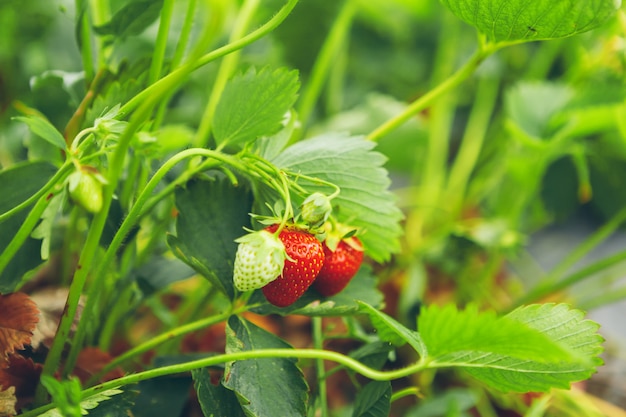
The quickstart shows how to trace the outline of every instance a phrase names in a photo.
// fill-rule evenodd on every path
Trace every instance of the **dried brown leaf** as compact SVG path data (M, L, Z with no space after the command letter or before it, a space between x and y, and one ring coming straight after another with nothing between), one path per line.
M13 294L0 295L0 362L6 360L8 354L12 353L18 350L24 349L24 345L28 345L30 341L39 319L39 312L35 303L25 293L11 293Z
M15 409L17 400L15 394L15 387L11 387L6 390L0 390L0 417L10 417L15 415L16 411Z
M36 304L40 312L40 320L34 332L31 342L31 344L35 350L42 344L48 348L54 339L59 322L64 311L67 298L69 292L67 288L48 287L42 290L37 291L31 294L31 298ZM81 296L76 315L71 329L74 331L82 313L85 298Z
M101 371L113 358L112 356L96 347L85 347L79 354L75 368L73 373L84 383L92 376ZM102 377L101 382L103 382L118 378L123 376L123 371L119 368L114 368Z
M34 363L32 359L23 356L18 354L11 354L8 358L8 366L4 369L0 369L0 389L14 388L14 393L17 400L17 408L19 409L33 400L36 388L39 381L43 365Z

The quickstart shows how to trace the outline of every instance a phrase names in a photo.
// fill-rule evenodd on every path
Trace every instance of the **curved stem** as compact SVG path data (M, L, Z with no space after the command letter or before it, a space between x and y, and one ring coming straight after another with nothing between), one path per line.
M452 75L422 96L417 99L408 106L403 112L382 124L367 136L368 139L376 141L402 125L411 118L427 107L434 100L457 86L471 75L479 65L479 64L496 50L496 46L490 47L485 46L478 49L463 66Z
M66 160L62 166L58 170L42 188L30 197L21 203L0 215L0 222L4 221L21 211L29 207L52 189L57 184L61 183L64 178L73 165L70 160Z
M35 227L49 203L50 199L45 196L41 196L30 212L27 217L0 256L0 274L1 274L13 258L13 257L22 246Z
M201 57L192 64L192 70L203 66L217 59L242 48L254 42L274 30L290 13L299 0L289 0L279 11L276 15L262 26L239 40L228 44L209 53ZM183 71L185 66L175 70L155 83L145 89L130 100L120 110L119 115L122 117L133 111L143 102L161 88L163 84L169 83L178 79Z
M116 357L110 362L105 365L101 371L94 375L87 381L86 386L90 386L111 370L148 351L162 344L194 331L200 330L222 322L226 320L232 315L240 314L255 306L242 306L242 307L213 316L198 320L176 328L155 337L127 351L121 355Z
M88 303L83 312L65 367L66 372L72 369L76 362L77 357L85 337L88 324L91 323L96 311L96 302L104 284L105 276L109 270L109 266L114 259L117 252L123 243L125 238L144 213L143 208L151 194L166 174L180 162L188 158L199 156L205 156L220 160L245 171L245 166L240 164L233 158L212 150L192 148L181 152L172 157L158 169L144 188L119 228L100 262L97 274L87 295Z
M456 365L444 363L439 364L433 363L429 364L421 360L404 368L388 371L382 371L374 369L346 355L332 351L315 349L278 349L263 349L248 351L242 351L218 355L184 363L158 368L129 375L103 383L87 389L82 392L82 400L99 393L111 389L133 384L153 378L190 371L192 370L240 360L248 360L270 358L320 359L338 363L370 379L382 381L392 380L404 377L431 367L445 367ZM51 404L21 414L22 417L33 417L55 407Z

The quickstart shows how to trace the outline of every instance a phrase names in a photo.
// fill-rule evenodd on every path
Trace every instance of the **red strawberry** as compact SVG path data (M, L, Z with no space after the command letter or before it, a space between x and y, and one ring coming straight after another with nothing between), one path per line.
M278 236L284 245L287 256L284 263L284 267L280 276L263 287L262 291L268 301L279 307L285 307L290 305L300 298L313 282L322 267L324 260L324 253L321 242L313 235L305 231L292 228L284 228ZM264 229L272 233L277 230L278 225L273 225Z
M314 288L321 294L325 296L331 296L336 294L343 290L359 269L361 265L363 257L363 250L361 242L358 238L353 236L342 240L338 243L334 251L324 243L323 247L325 256L324 264L314 283Z

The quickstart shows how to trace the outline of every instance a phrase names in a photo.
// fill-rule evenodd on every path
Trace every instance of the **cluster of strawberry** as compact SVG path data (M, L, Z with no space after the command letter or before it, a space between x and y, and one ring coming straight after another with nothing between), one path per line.
M341 237L340 239L326 239L322 242L314 235L307 230L292 226L285 227L277 234L279 224L273 224L260 231L252 232L240 239L234 267L234 283L238 290L247 291L260 288L268 301L276 306L283 307L289 306L299 299L311 286L323 296L332 296L343 290L359 269L363 258L363 250L360 240L354 236Z

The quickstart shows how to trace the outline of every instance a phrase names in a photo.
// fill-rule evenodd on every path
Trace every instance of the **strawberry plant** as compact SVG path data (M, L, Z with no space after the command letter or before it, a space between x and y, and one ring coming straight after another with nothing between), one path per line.
M610 271L625 260L623 248L582 266L578 263L620 229L626 219L620 188L626 161L625 13L616 0L563 0L317 1L75 0L19 2L10 0L0 6L0 75L0 416L364 416L518 416L607 415L609 407L588 389L606 357L600 325L584 311L625 299L626 291ZM580 214L600 225L545 273L529 253L534 236ZM591 281L592 291L576 290Z

